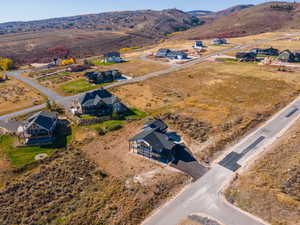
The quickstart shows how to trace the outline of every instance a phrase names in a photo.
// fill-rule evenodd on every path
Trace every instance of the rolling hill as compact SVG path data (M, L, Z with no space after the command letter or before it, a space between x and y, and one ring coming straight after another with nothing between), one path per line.
M186 30L202 24L201 20L194 16L176 9L170 9L161 11L145 10L134 11L112 12L79 16L58 18L44 20L24 22L12 22L0 24L0 43L2 47L0 50L0 56L12 58L19 63L45 62L49 61L50 57L47 53L47 49L56 46L63 46L70 49L72 56L81 57L100 54L109 51L119 50L120 48L141 46L154 43L170 33Z
M275 31L285 29L300 29L300 3L295 3L297 4L282 2L270 2L255 6L242 8L238 10L229 9L229 10L217 13L220 16L211 22L199 27L194 28L175 36L172 38L185 39L199 39L219 37L229 37L244 36L267 32Z

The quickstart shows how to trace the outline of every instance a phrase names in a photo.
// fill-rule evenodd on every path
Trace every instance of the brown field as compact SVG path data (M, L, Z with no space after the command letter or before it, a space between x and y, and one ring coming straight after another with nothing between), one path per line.
M34 223L38 224L49 223L65 225L92 225L105 224L116 225L139 224L152 210L156 209L168 199L175 195L183 186L190 182L190 177L128 152L128 138L135 134L142 127L142 122L132 122L119 131L112 132L101 138L86 128L78 128L74 130L74 139L68 149L59 151L36 166L33 170L29 168L13 172L14 179L10 178L0 189L1 195L0 209L5 213L0 219L0 224L29 224ZM16 190L12 191L15 186L21 186ZM32 188L30 192L25 190Z
M41 94L34 90L30 88L21 82L13 78L10 79L10 80L0 83L0 115L1 115L16 111L26 108L43 103L45 99Z
M169 66L167 65L163 65L159 63L146 61L134 58L135 59L129 59L129 61L124 63L119 63L108 66L101 66L97 68L97 71L103 71L115 69L120 70L124 75L132 77L136 77L151 73L169 68Z
M275 144L252 166L248 172L239 176L227 190L226 192L226 196L228 200L244 210L245 210L260 217L274 225L296 225L300 224L300 182L299 178L300 174L300 152L299 148L300 142L300 121L298 120L294 127L277 140Z
M216 150L220 150L225 144L248 131L258 123L266 119L276 111L292 100L299 90L300 79L299 72L290 72L292 73L279 72L276 68L270 67L263 67L256 64L246 63L225 63L207 62L168 75L148 80L142 83L138 83L112 89L115 94L130 105L145 111L153 115L159 115L167 113L177 114L204 122L212 127L209 132L209 143L217 143L211 149L203 151L202 147L196 149L198 156L202 159L212 155ZM199 146L206 146L207 143L205 143Z

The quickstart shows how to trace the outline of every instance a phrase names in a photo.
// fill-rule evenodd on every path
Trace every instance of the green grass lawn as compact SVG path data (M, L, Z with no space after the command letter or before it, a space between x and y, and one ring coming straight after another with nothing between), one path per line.
M231 63L238 62L238 60L234 58L216 58L216 61L219 62L224 62Z
M95 66L109 66L115 64L115 62L107 62L107 63L100 61L92 61L91 64Z
M131 111L131 113L125 116L124 117L123 119L115 120L111 120L100 123L87 126L86 127L99 131L101 129L106 133L110 131L116 130L121 128L126 124L128 120L137 120L145 118L148 115L145 113L133 108L134 109L130 109Z
M99 84L93 84L89 83L86 79L78 79L80 80L71 81L64 84L59 87L60 91L61 91L66 94L77 94L79 93L88 91L99 88L106 85L113 83L114 82L110 82Z
M71 136L65 137L58 137L55 143L56 144L41 147L37 146L22 147L18 148L13 147L13 143L16 141L16 137L10 136L0 136L0 149L6 156L10 161L11 165L18 168L26 165L31 163L35 161L34 157L38 154L44 154L44 153L50 156L56 151L67 146L67 145L71 140Z

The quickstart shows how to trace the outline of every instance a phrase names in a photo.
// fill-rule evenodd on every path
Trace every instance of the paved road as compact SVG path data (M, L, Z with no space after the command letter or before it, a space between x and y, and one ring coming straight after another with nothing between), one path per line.
M264 40L260 40L254 43L237 46L220 51L197 59L184 64L178 65L173 65L171 68L160 71L147 74L143 76L134 78L129 80L125 80L105 86L104 88L107 89L141 81L158 76L165 75L169 73L177 71L191 66L205 61L210 58L227 53L231 51L244 49L263 43L271 41L279 40L287 37L291 37L300 35L300 33L294 33L292 34L286 35L278 37L266 39ZM18 70L20 71L12 71L7 73L8 75L20 80L25 83L38 90L51 100L61 105L66 108L70 107L72 100L76 98L80 95L85 94L83 93L77 95L69 97L64 97L59 95L40 85L31 79L25 78L20 75L24 71ZM35 111L44 107L44 105L39 105L41 106L36 106L17 112L5 115L0 118L0 119L4 119L8 120L16 116L23 115Z
M59 95L52 91L47 88L40 85L35 81L24 77L20 75L25 72L23 71L25 70L15 70L17 71L13 71L7 72L7 75L15 78L36 89L48 98L53 101L57 101L61 99L63 97Z
M271 144L297 120L300 118L300 96L298 98L255 131L243 139L236 145L229 149L229 153L215 166L183 192L143 223L143 225L176 225L185 218L190 215L199 213L207 215L227 225L262 225L266 223L250 214L243 212L227 202L223 197L222 193L222 189L231 182L237 172L247 166L265 150L267 146Z

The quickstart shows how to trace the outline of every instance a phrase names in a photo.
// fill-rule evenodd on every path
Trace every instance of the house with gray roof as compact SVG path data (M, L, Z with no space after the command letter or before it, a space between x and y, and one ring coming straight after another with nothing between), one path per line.
M116 80L121 78L122 76L121 72L118 70L108 70L110 71L98 72L88 72L83 76L87 77L90 83L99 84L110 82L112 82Z
M202 49L204 46L203 42L201 41L195 41L194 46L193 44L193 48L198 49Z
M284 62L295 62L295 54L289 50L285 50L281 52L278 57L279 61Z
M163 58L174 59L172 60L176 59L178 60L187 59L188 57L188 56L185 52L181 51L173 51L169 49L165 48L162 48L157 51L156 56L158 58Z
M20 124L17 129L17 134L20 138L24 139L24 144L29 145L45 145L53 143L53 142L55 138L55 132L54 132L56 128L58 120L57 113L55 112L41 111L20 122Z
M217 39L213 39L212 44L215 45L220 45L227 44L227 43L226 39L222 38L215 38Z
M107 63L119 63L123 62L123 58L122 60L121 55L119 52L108 52L110 53L106 53L102 56L104 56L104 62Z
M175 148L178 145L166 134L167 126L163 121L159 120L153 120L146 123L142 131L138 134L129 140L130 151L137 154L141 155L147 158L159 161L165 163L169 163L174 160Z
M72 109L72 112L77 115L85 115L102 116L106 116L114 114L112 113L120 114L118 115L128 112L129 110L117 97L111 94L111 93L104 89L99 89L101 90L97 90L86 93L80 96L74 101L74 105Z

